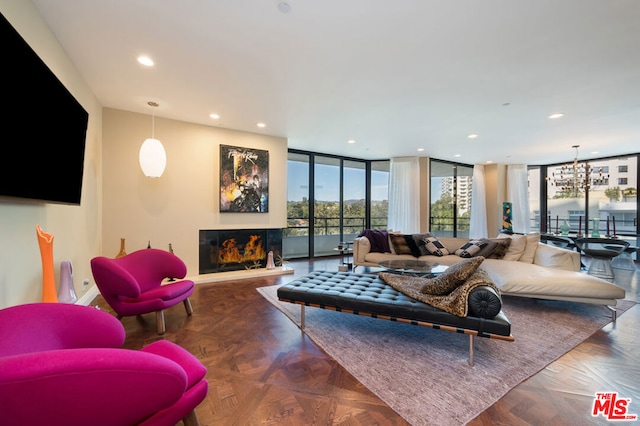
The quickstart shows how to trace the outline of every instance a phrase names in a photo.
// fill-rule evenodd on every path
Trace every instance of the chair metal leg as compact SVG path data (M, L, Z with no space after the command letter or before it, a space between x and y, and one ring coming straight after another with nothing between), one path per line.
M616 322L617 318L617 311L614 307L607 305L606 307L610 310L612 318L612 322Z
M165 311L161 310L156 312L157 332L160 336L164 334L166 330L165 325L164 312Z
M183 301L183 302L186 312L188 316L191 316L193 312L193 309L189 298L188 298Z

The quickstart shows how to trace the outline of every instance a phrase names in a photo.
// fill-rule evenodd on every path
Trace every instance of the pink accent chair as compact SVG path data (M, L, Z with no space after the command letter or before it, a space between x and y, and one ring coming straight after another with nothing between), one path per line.
M0 420L0 424L13 425L48 425L59 424L85 426L146 425L160 425L173 426L182 421L185 426L198 425L195 409L207 395L206 367L186 350L169 341L159 340L139 350L121 349L125 336L124 328L118 319L108 313L88 306L42 302L21 305L0 309Z
M189 298L194 290L194 281L181 279L186 276L187 268L182 260L170 252L158 249L148 248L136 251L119 258L96 257L91 260L92 273L97 286L106 302L110 305L120 319L125 316L133 316L156 312L157 333L161 335L166 332L164 310L177 304L182 301L188 316L192 315L193 309ZM181 280L163 283L166 278Z

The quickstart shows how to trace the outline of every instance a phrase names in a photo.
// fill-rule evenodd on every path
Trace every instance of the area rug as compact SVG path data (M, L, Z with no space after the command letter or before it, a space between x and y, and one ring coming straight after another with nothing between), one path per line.
M576 303L547 301L504 296L503 311L511 321L514 342L482 338L476 338L474 366L468 364L469 336L456 333L311 307L305 308L305 332L314 342L409 423L415 425L461 425L467 423L493 404L511 389L572 349L610 321L610 313L605 307ZM296 323L300 324L300 305L278 301L276 291L279 286L270 286L256 289L271 303ZM636 303L629 301L618 301L618 316Z

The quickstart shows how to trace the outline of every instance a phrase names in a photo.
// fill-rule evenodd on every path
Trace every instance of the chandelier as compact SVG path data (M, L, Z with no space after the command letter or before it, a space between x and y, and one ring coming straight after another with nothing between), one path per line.
M595 172L593 168L587 161L580 163L578 160L578 153L579 145L575 145L571 147L576 151L573 163L563 165L549 176L546 178L550 185L556 187L558 191L572 197L577 197L582 193L588 192L594 186L608 184L609 175L603 175L603 168L599 166Z

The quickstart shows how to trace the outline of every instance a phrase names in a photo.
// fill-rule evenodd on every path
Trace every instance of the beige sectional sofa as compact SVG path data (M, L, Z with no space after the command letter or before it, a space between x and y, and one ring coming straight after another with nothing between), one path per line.
M545 244L539 242L539 234L519 235L510 235L502 234L498 237L512 239L503 258L485 258L480 267L486 271L503 294L523 297L578 302L603 305L611 308L617 304L617 300L625 298L625 289L612 283L589 275L581 269L581 260L578 252ZM355 238L353 248L354 270L361 266L377 267L381 261L395 259L424 260L449 266L461 261L463 257L453 254L471 240L460 238L438 238L438 242L442 244L450 254L440 256L425 254L417 257L411 254L396 254L393 244L389 244L391 252L372 251L371 241L365 236ZM414 239L420 242L420 236L429 234L414 234Z

